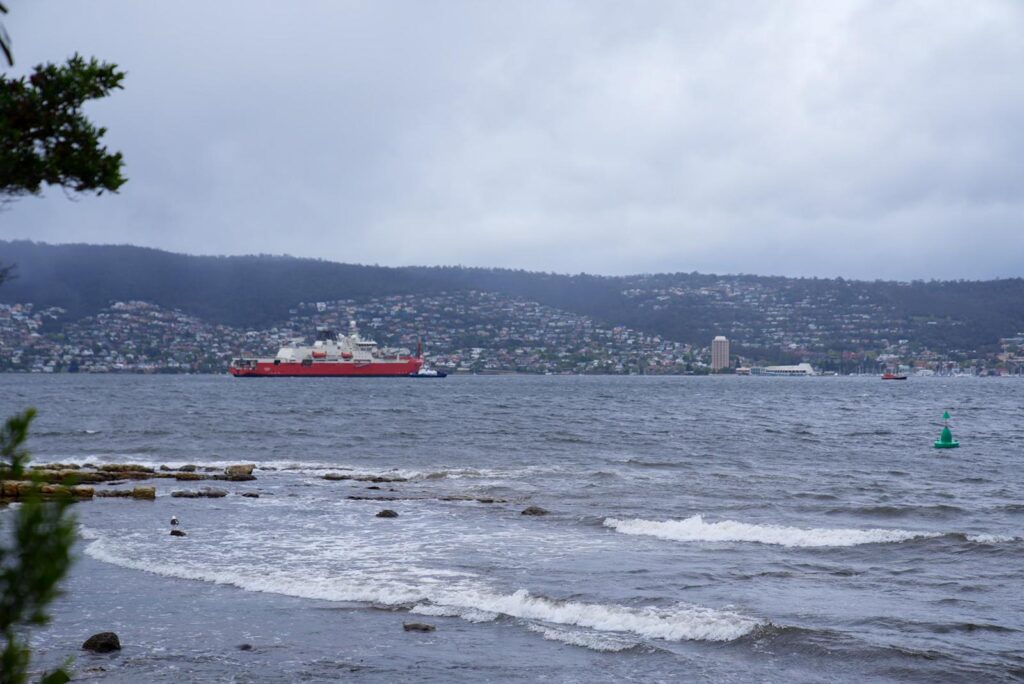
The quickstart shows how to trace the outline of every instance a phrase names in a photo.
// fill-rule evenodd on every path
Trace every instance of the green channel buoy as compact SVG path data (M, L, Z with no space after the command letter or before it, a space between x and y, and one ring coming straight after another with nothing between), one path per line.
M943 413L944 426L940 438L940 439L934 442L934 447L942 449L955 448L960 446L958 441L953 440L951 431L949 427L948 422L950 415L948 411Z

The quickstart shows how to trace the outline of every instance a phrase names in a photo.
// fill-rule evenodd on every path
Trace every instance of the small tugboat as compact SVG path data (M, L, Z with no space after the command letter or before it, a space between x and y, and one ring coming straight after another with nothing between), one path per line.
M884 380L907 380L908 375L900 373L896 370L888 370L883 373L882 378Z
M234 377L396 377L416 375L423 366L422 353L411 356L408 350L379 349L375 341L360 337L355 321L351 321L349 335L339 334L327 328L319 328L313 346L304 345L302 339L283 346L274 358L258 358L244 357L233 359L228 370Z
M447 377L447 373L443 371L439 371L434 369L430 369L421 367L418 371L409 374L410 377L419 378L442 378Z

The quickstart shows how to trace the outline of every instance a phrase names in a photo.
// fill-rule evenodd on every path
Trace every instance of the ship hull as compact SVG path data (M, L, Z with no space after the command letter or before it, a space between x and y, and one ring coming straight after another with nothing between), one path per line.
M364 362L342 361L326 361L309 363L295 362L284 362L276 363L272 360L263 360L255 361L245 367L230 366L229 371L234 377L399 377L417 373L424 362L416 357L394 361L378 361Z

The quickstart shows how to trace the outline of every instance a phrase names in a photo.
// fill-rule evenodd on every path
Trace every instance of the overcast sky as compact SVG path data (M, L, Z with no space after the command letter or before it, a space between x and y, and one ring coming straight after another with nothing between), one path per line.
M142 2L138 0L9 0L5 24L14 42L17 74L42 61L61 61L75 51L116 63L128 72L124 90L88 108L111 149L123 151L129 181L117 195L70 200L60 188L17 201L0 214L0 237L56 242L129 243L197 254L282 253L380 265L455 264L608 274L684 271L911 279L1024 276L1024 7L1020 0L696 2L500 1Z

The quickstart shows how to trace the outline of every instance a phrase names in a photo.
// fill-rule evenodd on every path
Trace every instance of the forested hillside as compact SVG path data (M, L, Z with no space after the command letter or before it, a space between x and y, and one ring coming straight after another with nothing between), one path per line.
M207 321L239 327L260 327L283 321L300 302L367 299L402 294L425 296L473 291L498 293L589 317L607 326L619 325L695 345L706 345L713 335L727 334L738 347L756 351L765 358L800 350L841 353L899 344L911 350L931 349L954 354L996 351L1000 339L1024 332L1024 280L1019 278L980 282L942 281L905 283L686 273L608 277L579 274L574 276L509 270L453 267L386 268L278 256L198 257L133 246L53 245L18 241L0 243L0 264L14 264L16 277L0 288L0 302L64 307L70 319L93 315L116 301L139 300L182 311Z

